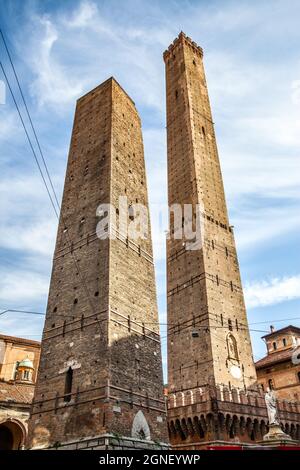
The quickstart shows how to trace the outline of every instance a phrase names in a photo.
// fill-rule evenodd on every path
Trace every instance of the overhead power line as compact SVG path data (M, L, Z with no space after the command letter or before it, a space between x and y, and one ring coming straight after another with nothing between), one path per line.
M49 189L41 167L35 151L28 132L24 121L17 102L9 81L8 77L6 73L3 65L1 61L0 60L0 65L8 87L19 116L20 119L30 147L37 165L40 174L47 191L47 193L51 202L51 204L54 210L57 217L59 217L53 200Z
M193 324L193 319L188 320L181 323L175 322L174 323L170 322L144 322L139 325L149 325L172 326L179 327L183 324L185 324L188 322L192 323L184 328L190 328L199 325L199 320L195 317L196 320ZM9 313L17 313L30 314L44 316L46 315L45 312L40 312L29 310L30 311L25 310L15 309L3 309L0 312L0 316ZM250 322L248 326L253 325L274 323L286 321L300 320L300 317L290 317L292 318L276 319L271 319L267 321L259 322ZM76 317L76 315L72 315L58 314L56 313L57 316L61 316L65 318L72 317L74 320ZM222 325L216 325L212 328L224 329L228 329L228 326ZM249 328L250 331L263 332L267 332L264 330L260 330ZM239 326L239 330L247 329L245 324L245 326ZM201 326L202 329L209 328L212 326ZM127 321L123 323L127 325ZM204 317L201 321L205 320ZM203 316L208 314L202 314ZM233 325L234 329L236 327Z
M271 320L258 322L252 322L248 324L250 325L267 324L281 322L287 321L300 320L300 317L293 317L291 318L287 318L275 320Z
M24 106L37 146L41 158L43 163L48 181L46 179L36 153L28 131L7 74L1 61L0 62L1 68L20 119L29 144L45 187L56 216L59 220L59 212L61 208L43 152L39 140L20 82L16 69L5 38L3 32L0 27L0 35L3 41L13 72ZM77 260L73 252L71 254L76 268L76 272L80 275L81 281L93 314L95 310L89 291ZM183 328L168 334L169 336L185 329L195 326L201 329L220 328L224 328L228 329L228 326L199 326L199 322L195 322L191 325L187 325ZM15 313L20 313L45 316L45 313L32 311L28 311L13 309L8 309L0 312L0 316L8 312ZM299 317L283 319L249 323L249 325L273 323L300 319ZM145 322L144 324L151 325L170 326L174 325L174 329L181 324L178 323ZM72 241L67 230L66 234L70 248L72 245ZM56 314L55 316L61 316L65 318L69 317L76 318L72 315ZM263 330L250 329L250 331L264 333L268 333ZM239 327L240 330L247 329L247 325L243 325ZM64 225L66 225L64 219L63 214L61 214L61 219ZM182 323L190 322L194 321L190 320ZM167 338L167 336L160 338L163 339ZM100 327L101 327L99 319L98 319Z
M33 311L20 310L14 309L7 309L0 312L0 316L10 312L15 313L20 313L36 315L40 315L45 316L45 313Z
M15 67L3 33L0 27L0 34L2 39L13 71L18 87L26 112L28 118L30 123L31 128L33 132L44 166L50 185L54 195L55 201L59 210L60 210L60 206L54 187L44 156L35 128L33 124L29 110L25 98Z
M3 40L18 86L27 113L39 150L50 184L54 196L54 200L53 200L40 164L33 146L28 132L16 99L3 65L1 61L0 62L1 67L19 116L28 141L36 162L41 176L49 197L57 219L59 220L59 214L56 209L60 210L60 206L45 159L30 114L18 76L12 60L11 54L9 52L8 47L1 28L0 28L2 40ZM71 254L76 270L80 277L81 282L85 292L93 314L95 309L92 299L83 275L82 275L80 267L73 251L71 249ZM72 246L72 241L67 230L66 235L70 249ZM60 212L62 223L66 226L62 212ZM100 322L98 322L101 332L102 328ZM54 201L56 202L57 208L56 207Z

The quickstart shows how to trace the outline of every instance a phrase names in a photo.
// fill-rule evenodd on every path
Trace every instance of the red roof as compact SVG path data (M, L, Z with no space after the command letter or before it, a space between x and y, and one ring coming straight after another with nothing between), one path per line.
M34 393L34 384L23 384L19 383L11 382L0 381L0 402L25 404L29 404L32 402Z
M270 354L264 357L255 363L256 370L257 369L262 368L264 367L273 365L277 363L290 361L294 351L295 350L290 348L282 351L278 351Z
M294 332L299 335L300 335L300 328L292 325L288 325L288 326L282 328L278 330L271 331L271 332L263 336L262 338L269 338L276 335L280 334L280 335L289 331Z

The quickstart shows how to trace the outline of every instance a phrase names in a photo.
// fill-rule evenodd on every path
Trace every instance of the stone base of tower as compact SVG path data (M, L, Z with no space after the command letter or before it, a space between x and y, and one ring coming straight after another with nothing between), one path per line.
M113 434L104 434L97 437L88 438L80 440L60 444L52 447L44 448L44 450L157 450L167 450L171 448L168 443L158 442L150 440L146 440L123 436L117 436ZM41 450L41 448L33 448L30 450Z
M280 437L275 440L263 440L272 428L269 429L267 411L263 391L259 389L248 391L237 389L229 389L224 386L212 386L208 385L168 395L168 424L171 447L177 450L194 450L207 449L213 447L238 447L269 446L300 445L300 403L296 402L292 403L278 400L277 403L280 420L280 427L283 431Z

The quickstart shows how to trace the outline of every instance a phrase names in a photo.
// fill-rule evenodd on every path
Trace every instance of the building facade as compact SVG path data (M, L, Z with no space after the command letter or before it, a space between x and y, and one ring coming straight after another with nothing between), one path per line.
M112 77L78 100L76 108L51 280L45 325L43 334L41 359L30 423L28 447L33 448L125 448L165 446L168 440L165 404L163 393L161 353L151 235L148 221L143 233L136 238L135 228L139 223L139 204L148 207L147 189L140 118L132 100Z
M34 386L39 363L40 351L40 343L32 340L4 335L0 335L0 450L14 450L23 449L27 438L27 431L30 408L34 393Z
M276 331L272 326L271 332L263 337L267 348L267 355L255 363L257 374L258 383L262 386L263 390L269 388L274 390L278 398L293 401L300 401L300 328L290 325Z
M262 440L267 431L268 418L263 391L258 387L233 231L228 218L220 165L203 63L203 50L182 32L164 53L166 73L168 175L168 196L171 213L170 220L170 231L167 243L167 297L168 319L168 420L171 445L177 449L201 449L213 444L228 445L242 442L249 445ZM297 404L287 411L284 404L278 403L282 426L299 439L299 409ZM178 206L183 210L178 218ZM177 212L171 211L175 204ZM189 212L184 210L190 206Z

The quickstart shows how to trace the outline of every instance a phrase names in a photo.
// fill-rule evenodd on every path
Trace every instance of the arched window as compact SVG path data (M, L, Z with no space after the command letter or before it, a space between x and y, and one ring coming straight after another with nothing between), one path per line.
M73 378L73 371L71 367L70 366L67 372L66 371L65 382L65 392L64 400L65 402L69 402L71 399L72 386Z
M298 380L300 384L300 370L297 374Z
M273 342L273 349L276 350L277 350L277 346L276 342Z
M151 439L150 430L149 426L145 417L142 411L140 409L135 416L134 420L133 421L131 434L133 438L136 438L144 440L149 440Z
M272 390L274 389L274 384L273 379L269 379L268 382L269 389Z
M283 338L282 342L283 340L283 345L285 348L286 344L286 338Z
M134 219L135 214L134 211L134 207L130 205L128 208L128 212L129 218L132 222Z
M235 337L232 335L234 334L229 333L227 336L227 340L228 358L230 359L239 360L238 353L237 343Z
M30 371L28 370L24 370L23 373L23 378L24 380L28 380L29 382L30 378Z

